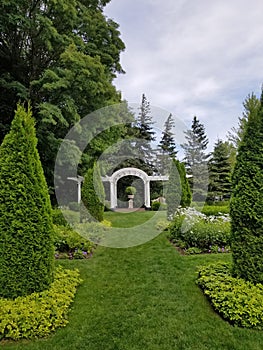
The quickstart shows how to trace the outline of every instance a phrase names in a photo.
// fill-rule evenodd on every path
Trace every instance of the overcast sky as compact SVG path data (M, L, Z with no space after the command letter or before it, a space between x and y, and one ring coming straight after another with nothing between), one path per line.
M122 97L130 103L140 103L143 92L152 106L158 106L180 119L189 127L195 114L203 124L210 140L210 148L217 138L224 138L228 130L237 125L238 117L242 115L243 108L242 104L247 95L253 91L259 97L263 80L263 0L248 1L240 0L112 0L105 10L105 14L116 21L120 26L121 37L126 45L126 50L121 56L121 62L126 74L119 77L113 82L122 93Z

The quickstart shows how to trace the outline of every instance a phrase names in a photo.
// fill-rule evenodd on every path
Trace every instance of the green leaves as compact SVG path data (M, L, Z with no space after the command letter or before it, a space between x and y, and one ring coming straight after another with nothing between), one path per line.
M9 298L14 298L20 295L24 295L43 290L49 286L53 279L54 250L53 245L53 229L51 219L51 207L45 178L36 147L37 143L31 110L27 111L19 104L9 134L7 134L0 148L0 295Z
M233 253L234 273L240 277L255 283L263 283L263 258L262 254L263 246L263 217L262 213L263 201L263 160L262 156L263 152L263 107L261 104L261 109L257 108L249 114L243 138L238 151L237 159L232 179L233 185L233 194L231 199L230 212L232 219L232 247Z
M210 300L216 311L232 324L243 327L263 330L263 285L261 284L254 285L251 283L239 278L235 278L231 276L231 268L228 264L218 263L202 267L199 268L199 274L197 283L203 290L205 294Z

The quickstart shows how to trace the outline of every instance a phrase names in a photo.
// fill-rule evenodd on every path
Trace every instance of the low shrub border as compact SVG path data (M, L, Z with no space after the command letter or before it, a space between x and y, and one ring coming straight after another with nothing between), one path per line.
M231 274L231 268L230 264L224 263L219 263L201 267L199 267L197 283L209 299L213 307L221 316L232 324L239 327L252 328L259 330L263 330L263 284L257 284L255 285L240 278L234 278Z
M0 340L5 339L13 340L43 337L48 335L57 328L64 326L68 323L67 316L68 309L74 298L77 287L81 282L78 270L69 270L58 267L55 272L55 279L48 290L38 293L33 293L24 297L19 297L13 300L2 298L0 300Z

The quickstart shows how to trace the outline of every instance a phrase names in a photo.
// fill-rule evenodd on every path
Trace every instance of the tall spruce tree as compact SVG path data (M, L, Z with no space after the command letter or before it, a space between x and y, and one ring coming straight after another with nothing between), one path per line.
M263 128L263 93L262 91L260 108L251 113L248 118L246 129L239 147L236 163L233 174L233 191L231 199L230 210L232 230L231 234L233 257L233 273L238 276L254 283L263 283L263 217L262 213L263 203Z
M231 191L231 166L229 150L228 145L221 140L219 138L215 143L211 158L209 161L209 179L210 177L209 186L209 197L212 201L216 200L223 200L223 198L229 198Z
M164 126L164 130L163 130L161 139L158 146L157 153L158 173L162 175L167 174L169 171L169 167L173 158L176 158L177 153L175 140L174 139L173 127L175 126L174 120L172 114L170 114L165 122Z
M187 142L181 145L184 150L184 161L186 169L188 175L191 175L191 178L189 179L189 183L193 192L193 201L204 201L206 198L208 186L208 170L207 163L209 156L206 152L207 146L209 141L206 135L204 125L200 123L195 115L192 122L191 129L185 131L185 137Z
M51 216L51 206L47 186L37 150L37 139L35 133L34 122L30 109L26 111L23 106L18 106L10 131L5 137L0 148L0 293L1 297L14 298L47 289L53 280L54 257L53 236L53 228Z
M135 165L150 175L154 172L155 166L153 162L153 158L154 152L152 148L151 142L155 141L155 133L152 127L154 123L153 123L151 115L150 103L148 101L144 93L143 95L138 115L135 122L136 138L135 147L137 151L140 156L140 158Z

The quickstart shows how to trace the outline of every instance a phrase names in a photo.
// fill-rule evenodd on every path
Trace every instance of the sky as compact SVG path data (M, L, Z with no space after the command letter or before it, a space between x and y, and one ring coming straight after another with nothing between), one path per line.
M210 142L210 150L217 138L226 139L227 132L238 124L238 117L242 116L243 110L243 103L246 97L253 92L259 97L263 80L263 0L257 0L251 1L239 0L111 0L104 10L106 16L116 21L120 26L121 37L127 47L121 55L121 63L126 74L120 75L114 80L114 84L122 93L122 98L131 103L140 103L143 92L153 108L157 107L168 112L163 114L159 121L162 125L166 116L171 113L190 129L192 118L196 116L204 126Z

